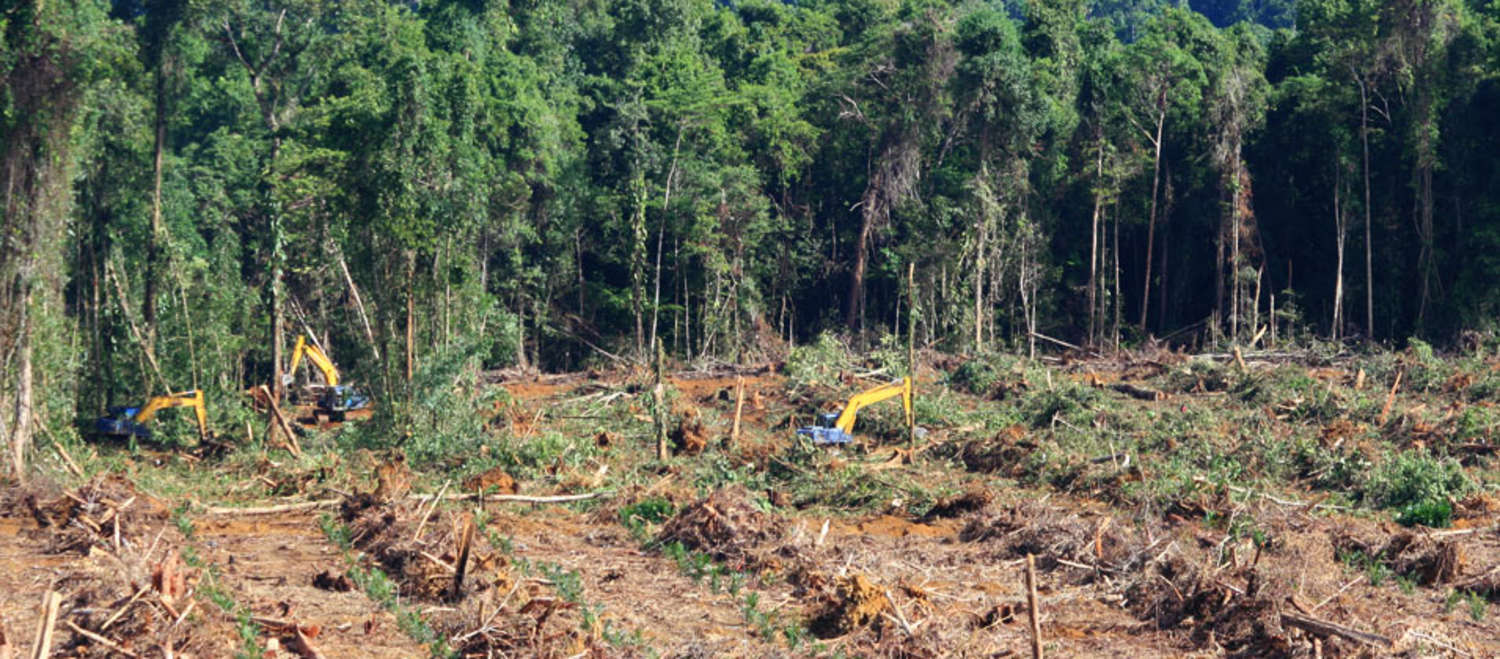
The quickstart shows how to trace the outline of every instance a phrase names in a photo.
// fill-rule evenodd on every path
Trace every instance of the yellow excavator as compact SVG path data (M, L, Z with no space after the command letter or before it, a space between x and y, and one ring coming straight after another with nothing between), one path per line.
M192 407L195 414L201 441L207 437L206 410L202 390L190 390L151 398L141 406L110 407L110 415L96 420L95 430L98 435L128 438L151 439L151 430L145 426L163 409L178 407Z
M341 380L338 370L332 361L317 345L307 342L306 335L299 335L294 348L289 369L282 376L282 385L289 388L295 380L295 375L304 357L321 371L324 380L323 384L310 384L306 387L318 412L322 412L334 420L341 420L346 412L366 408L370 402L370 398L349 385L340 384Z
M853 396L840 411L821 414L817 425L800 428L796 431L798 435L810 437L815 445L841 445L850 443L853 439L852 431L859 410L863 407L901 395L908 426L913 422L913 389L910 378L905 378L874 387Z

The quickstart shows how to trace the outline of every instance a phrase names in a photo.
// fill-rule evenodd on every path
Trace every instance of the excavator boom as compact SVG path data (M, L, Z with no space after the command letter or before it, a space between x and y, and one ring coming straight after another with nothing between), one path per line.
M103 435L124 436L133 436L150 439L151 432L146 426L161 410L176 407L193 407L199 431L200 440L207 437L206 408L201 390L190 390L152 398L138 408L125 407L112 409L112 416L101 418L96 424L96 431Z
M287 384L299 366L304 356L320 370L327 386L335 387L339 385L340 377L336 367L323 351L314 344L307 343L305 335L299 335L295 345L290 366L284 378L288 379Z
M908 425L913 421L913 389L910 378L906 378L874 387L851 397L839 413L825 415L822 424L798 429L797 434L810 437L815 444L846 444L853 440L852 430L859 411L864 407L898 396L902 397L904 410Z

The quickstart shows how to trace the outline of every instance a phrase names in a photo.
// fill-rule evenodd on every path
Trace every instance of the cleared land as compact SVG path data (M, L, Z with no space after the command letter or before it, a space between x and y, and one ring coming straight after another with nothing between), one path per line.
M658 406L650 374L623 372L531 377L501 373L466 381L458 410L480 428L460 443L381 446L357 426L310 428L300 458L251 442L223 455L66 442L61 446L83 471L70 475L59 452L43 446L57 473L5 488L0 503L0 646L28 657L43 625L45 593L61 595L49 642L54 656L421 656L541 656L1026 655L1031 651L1024 564L1035 557L1042 648L1051 656L1500 656L1500 500L1494 484L1500 362L1477 356L1439 358L1424 349L1357 356L1309 353L1196 359L1167 352L1049 362L927 355L919 375L917 422L930 432L911 447L895 403L869 408L855 429L865 444L838 452L798 444L792 430L900 367L821 345L795 351L784 364L676 372ZM658 417L673 455L655 458Z

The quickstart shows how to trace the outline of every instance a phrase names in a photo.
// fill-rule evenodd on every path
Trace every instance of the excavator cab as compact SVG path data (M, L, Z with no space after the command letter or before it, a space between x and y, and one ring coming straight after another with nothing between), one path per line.
M815 445L843 445L852 442L854 438L852 431L858 412L862 407L898 396L902 396L905 413L908 423L912 422L913 412L913 390L910 379L902 379L883 384L851 397L844 407L837 412L821 413L816 425L799 428L796 435L809 437Z

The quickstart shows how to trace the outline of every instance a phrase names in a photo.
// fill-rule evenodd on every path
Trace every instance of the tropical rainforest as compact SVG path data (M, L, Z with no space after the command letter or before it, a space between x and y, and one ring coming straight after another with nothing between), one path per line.
M992 0L409 0L7 0L0 12L0 363L0 433L15 437L165 391L202 388L222 415L245 387L280 380L292 336L311 335L355 378L392 400L466 367L554 372L652 360L745 362L831 332L872 350L904 343L953 352L1036 351L1039 337L1099 351L1163 339L1202 349L1297 341L1453 345L1495 330L1500 295L1500 2L1493 0Z

